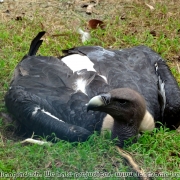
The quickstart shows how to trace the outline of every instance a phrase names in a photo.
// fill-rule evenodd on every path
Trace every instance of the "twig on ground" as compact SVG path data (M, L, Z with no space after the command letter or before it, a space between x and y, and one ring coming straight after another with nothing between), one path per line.
M26 139L22 141L21 140L21 144L28 143L32 144L45 145L46 144L50 146L52 145L52 143L45 141L36 140L31 138L28 138Z
M149 180L149 179L146 175L146 174L142 168L140 168L138 164L134 161L132 157L129 153L122 149L117 146L116 147L120 155L125 159L135 172L135 174L136 172L138 176L137 177L139 176L140 179L145 180Z

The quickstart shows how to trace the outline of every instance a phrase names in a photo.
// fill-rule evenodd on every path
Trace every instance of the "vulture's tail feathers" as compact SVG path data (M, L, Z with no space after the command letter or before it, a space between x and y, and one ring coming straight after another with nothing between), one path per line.
M37 52L39 48L43 41L44 40L40 40L41 38L45 33L45 31L40 31L42 32L39 32L37 36L32 40L28 54L28 56L36 55Z

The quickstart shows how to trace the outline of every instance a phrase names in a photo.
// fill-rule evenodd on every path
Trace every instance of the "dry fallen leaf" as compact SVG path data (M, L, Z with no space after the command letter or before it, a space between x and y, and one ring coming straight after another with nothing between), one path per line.
M91 5L88 5L86 10L86 14L91 15L92 14L94 5L93 4L89 4Z
M99 27L103 29L105 28L104 22L100 20L94 19L90 19L92 20L89 20L88 24L88 28L93 29L95 29Z
M146 3L144 4L150 8L150 10L154 10L155 8L152 6Z

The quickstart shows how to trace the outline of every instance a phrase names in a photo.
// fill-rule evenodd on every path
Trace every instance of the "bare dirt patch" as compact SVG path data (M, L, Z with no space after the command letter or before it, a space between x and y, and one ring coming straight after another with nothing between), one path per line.
M93 18L101 20L110 22L119 21L125 20L129 22L129 28L131 29L126 28L125 33L130 31L136 33L137 29L139 31L144 31L145 27L149 26L149 21L142 17L143 21L134 16L132 12L139 8L137 6L142 6L144 10L148 9L152 10L152 20L154 15L155 16L160 19L168 19L169 17L176 18L179 14L178 8L179 4L178 0L163 1L159 0L148 1L140 0L84 0L34 0L30 0L26 1L22 0L4 0L4 2L0 4L0 18L1 22L6 22L10 20L15 20L20 21L24 18L32 21L40 17L41 21L40 26L49 32L61 31L69 29L70 30L77 30L81 26L86 27L88 21ZM167 6L168 10L164 9L168 12L156 12L156 6L158 3L162 6ZM154 27L149 30L156 33L163 28L163 24L159 29L159 25ZM90 15L86 13L88 5L92 5L92 12ZM150 9L153 7L154 9ZM143 15L146 16L146 14Z
M91 18L95 18L103 20L111 16L123 15L123 10L124 6L122 6L122 2L108 1L81 1L77 0L71 1L63 0L57 1L59 0L28 0L28 2L21 0L5 0L5 2L0 4L1 21L5 22L12 19L17 20L21 20L25 18L32 20L36 18L41 18L44 26L49 29L53 30L58 29L60 30L72 28L72 29L76 28ZM89 15L86 13L88 5L92 5L92 14Z

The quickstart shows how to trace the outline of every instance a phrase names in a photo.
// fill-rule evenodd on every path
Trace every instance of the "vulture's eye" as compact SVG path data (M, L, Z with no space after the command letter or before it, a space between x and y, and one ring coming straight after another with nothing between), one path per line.
M127 102L127 100L122 99L118 99L118 102L121 104L126 104Z

